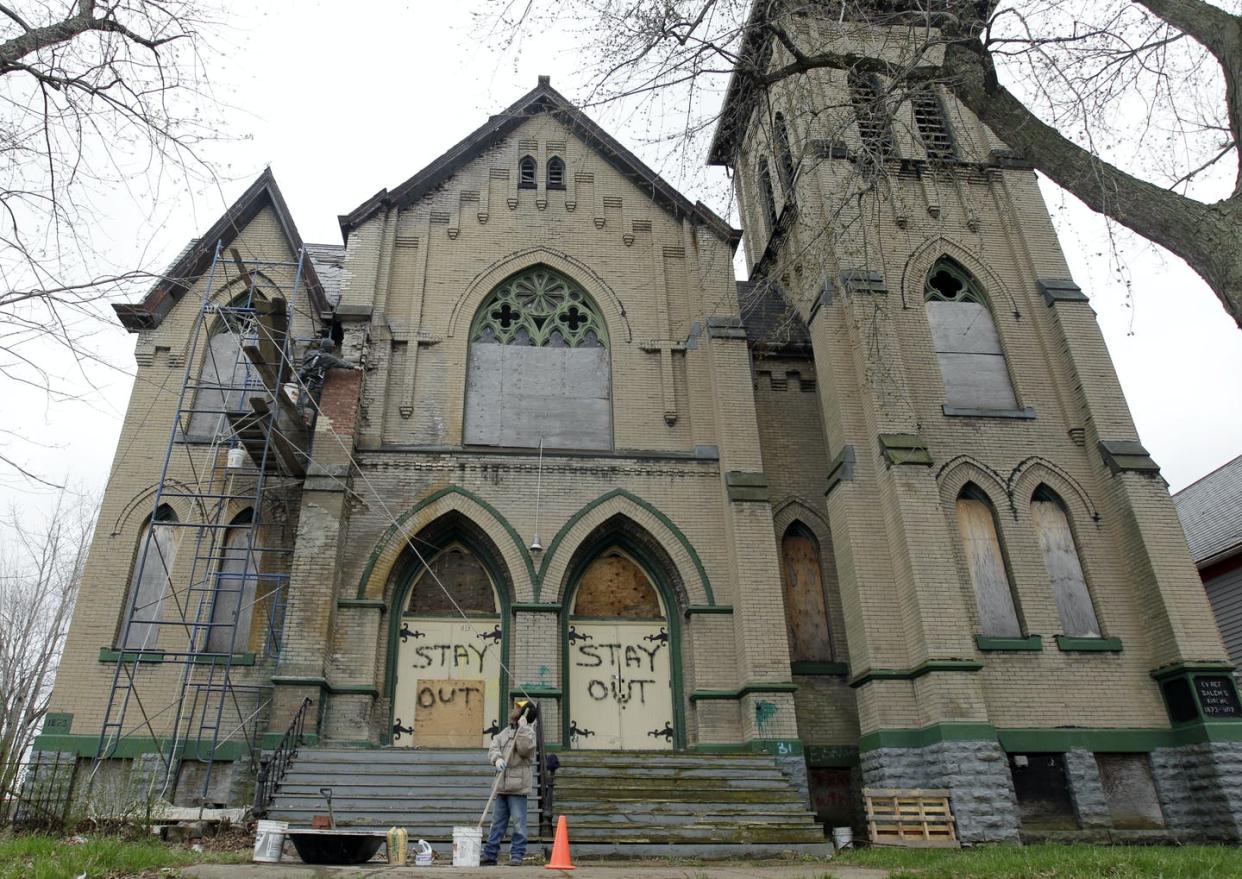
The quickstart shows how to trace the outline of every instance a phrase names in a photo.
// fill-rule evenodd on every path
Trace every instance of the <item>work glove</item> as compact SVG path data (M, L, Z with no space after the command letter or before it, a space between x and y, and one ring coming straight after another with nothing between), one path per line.
M529 724L528 720L525 713L519 716L518 723L518 728L521 729L526 728Z
M495 760L494 765L497 772L504 772L507 767L506 761L502 758L498 758Z

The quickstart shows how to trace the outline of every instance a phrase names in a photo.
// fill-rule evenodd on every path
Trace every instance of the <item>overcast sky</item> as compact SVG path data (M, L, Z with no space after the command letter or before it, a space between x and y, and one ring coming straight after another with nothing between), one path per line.
M208 71L217 96L226 103L224 141L208 149L224 177L217 190L190 195L162 192L158 210L118 197L106 230L119 263L143 255L151 268L165 265L186 242L216 219L265 166L271 165L305 241L340 243L337 214L347 213L380 188L395 186L536 84L537 74L551 74L554 86L572 98L581 95L583 58L564 35L553 35L502 56L497 41L470 18L471 2L432 3L323 0L277 5L231 22L233 30L213 39L223 58ZM1103 222L1047 184L1044 188L1075 278L1090 295L1141 435L1175 491L1242 452L1242 336L1203 283L1176 258L1163 257L1141 242L1122 239L1127 272L1114 271ZM71 361L55 361L55 370L82 389L81 401L51 403L32 388L4 386L4 428L20 427L26 441L8 439L4 450L42 475L86 488L105 486L132 382L134 338L110 320L98 325L91 342L108 366L90 365L91 389ZM720 171L686 167L649 142L641 116L625 109L591 111L598 121L690 196L727 212ZM8 474L0 474L0 503L22 508L46 504L46 495Z

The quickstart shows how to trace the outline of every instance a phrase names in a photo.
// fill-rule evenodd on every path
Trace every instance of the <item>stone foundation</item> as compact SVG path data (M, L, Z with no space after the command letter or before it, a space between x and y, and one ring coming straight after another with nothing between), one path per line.
M1064 753L1064 763L1076 815L1080 827L1085 830L1111 828L1113 822L1104 787L1094 753L1079 749Z
M1207 742L1183 747L1158 749L1150 754L1153 777L1168 829L1186 840L1236 843L1242 840L1242 742Z
M922 748L881 748L860 754L860 761L864 786L876 788L928 788L949 790L959 838L963 842L1019 842L1019 819L1016 799L1005 753L997 742L963 741L938 743Z

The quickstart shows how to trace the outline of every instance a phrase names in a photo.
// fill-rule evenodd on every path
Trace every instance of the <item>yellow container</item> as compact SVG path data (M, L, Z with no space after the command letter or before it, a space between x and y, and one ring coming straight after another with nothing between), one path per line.
M393 827L387 832L387 846L388 864L393 865L406 865L408 855L408 833L405 828Z

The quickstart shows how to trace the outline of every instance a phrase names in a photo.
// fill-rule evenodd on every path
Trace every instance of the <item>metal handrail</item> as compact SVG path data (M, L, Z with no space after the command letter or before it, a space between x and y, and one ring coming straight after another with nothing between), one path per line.
M293 759L297 756L298 748L303 742L303 731L307 712L313 701L307 696L303 701L282 738L270 757L261 758L256 783L254 801L252 811L255 816L265 815L274 798L277 787L284 778Z

